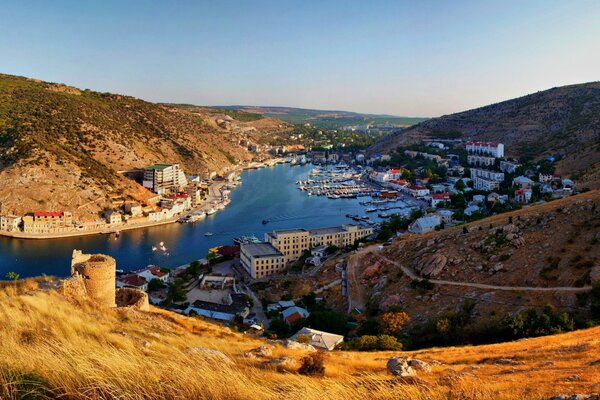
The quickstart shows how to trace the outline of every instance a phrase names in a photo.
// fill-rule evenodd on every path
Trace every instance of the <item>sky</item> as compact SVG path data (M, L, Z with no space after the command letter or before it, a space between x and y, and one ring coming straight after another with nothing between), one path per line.
M284 106L398 115L432 117L473 108L561 85L600 80L600 0L407 1L301 0L248 1L122 0L82 1L0 0L0 72L67 84L99 91L132 95L149 101L214 105L255 105Z

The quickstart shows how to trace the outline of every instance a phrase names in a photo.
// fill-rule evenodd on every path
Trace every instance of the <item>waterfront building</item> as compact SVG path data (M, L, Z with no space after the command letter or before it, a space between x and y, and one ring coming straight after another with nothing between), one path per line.
M72 213L68 212L34 212L33 214L29 214L23 217L23 231L26 233L33 233L38 234L67 232L72 226Z
M154 164L144 169L143 186L155 193L162 194L173 192L177 192L184 189L187 185L187 179L183 171L178 164Z
M22 217L13 215L9 215L5 216L0 216L0 230L3 231L11 232L20 231L20 226L22 222Z

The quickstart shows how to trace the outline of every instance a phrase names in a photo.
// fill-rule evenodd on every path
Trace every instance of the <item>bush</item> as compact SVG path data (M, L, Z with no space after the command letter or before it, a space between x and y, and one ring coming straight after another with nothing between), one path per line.
M303 344L310 344L311 342L311 340L309 336L305 334L301 334L296 337L296 341Z
M344 350L365 351L371 351L402 350L403 346L396 337L388 335L364 335L343 343L342 347Z
M324 361L324 357L322 352L317 352L307 356L302 359L302 364L298 371L301 375L316 376L324 376L325 370Z

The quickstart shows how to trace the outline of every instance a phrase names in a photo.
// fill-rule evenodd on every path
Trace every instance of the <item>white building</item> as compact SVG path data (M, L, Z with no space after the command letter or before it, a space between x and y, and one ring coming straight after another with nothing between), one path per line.
M500 169L501 171L506 173L513 174L517 171L515 170L521 165L517 163L509 161L500 161Z
M445 203L450 202L450 194L446 192L444 193L436 193L432 195L431 200L431 207L436 208L441 204Z
M242 243L240 249L240 259L243 267L251 277L255 279L281 272L285 269L286 263L285 256L276 248L270 243Z
M498 158L504 157L504 145L501 143L490 142L474 141L470 141L466 143L466 150L471 154L489 155Z
M523 204L529 203L531 199L532 195L532 190L529 188L523 188L515 190L515 201L516 201Z
M429 232L435 230L436 227L441 224L442 218L438 215L429 215L417 219L408 227L408 231L412 233L419 234Z
M440 216L442 222L446 224L452 223L454 212L451 210L445 209L441 209L436 212L436 214Z
M474 154L472 156L471 154L467 156L467 161L469 165L482 166L493 166L495 163L496 158L494 157L487 156Z
M6 216L0 216L0 230L10 232L16 231L20 231L20 225L22 222L22 217L18 216L10 215Z
M473 186L475 190L488 191L494 190L499 188L499 182L495 180L486 179L481 177L476 177L473 179L474 185L475 186Z
M489 180L493 180L498 182L502 182L505 178L505 174L504 173L491 170L473 168L470 170L471 178L474 179L477 177L483 178Z
M343 342L343 336L326 332L320 331L313 329L304 327L290 338L292 340L297 341L299 336L307 336L310 340L309 344L316 348L330 351L335 349L337 345Z
M183 171L178 164L154 164L144 169L143 186L155 193L162 194L181 191L187 186L187 179Z
M518 176L513 179L513 186L516 186L522 188L530 188L534 183L532 180L524 176Z

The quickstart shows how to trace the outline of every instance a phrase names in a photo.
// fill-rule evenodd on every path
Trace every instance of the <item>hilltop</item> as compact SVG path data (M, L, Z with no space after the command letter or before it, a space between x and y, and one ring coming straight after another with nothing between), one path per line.
M423 139L441 138L452 139L495 141L504 143L509 157L516 157L524 161L538 159L550 154L561 158L557 165L557 172L561 174L572 174L583 175L580 179L598 188L600 181L600 81L581 84L558 87L479 108L428 120L402 131L383 138L371 148L371 152L388 152L401 145L419 142Z
M390 115L367 114L345 111L308 109L289 107L257 106L247 106L235 105L233 106L218 106L223 109L238 110L248 113L262 115L275 118L296 124L310 124L317 127L326 128L338 128L342 126L349 125L386 124L396 125L399 127L407 127L426 120L428 118L412 117L406 117Z
M296 372L307 350L294 349L202 321L154 308L147 312L126 308L103 308L83 298L68 298L45 286L46 279L4 283L0 293L0 318L4 321L0 328L3 344L0 348L0 396L4 399L32 398L107 399L112 398L145 399L153 398L256 399L367 399L407 398L412 399L546 399L558 393L593 393L599 390L600 371L595 367L600 361L600 327L564 334L493 345L428 349L416 352L369 352L365 353L334 351L325 354L325 374L324 378L301 375ZM385 367L390 356L422 360L416 377L403 378L391 375Z
M232 167L235 163L250 160L256 156L239 144L241 140L256 142L269 135L290 129L280 120L250 117L240 111L232 117L224 111L207 108L193 108L151 103L128 96L83 90L65 85L8 75L0 75L0 182L0 200L4 213L22 214L30 211L71 210L76 217L89 217L109 206L115 200L143 200L150 195L144 188L123 176L120 172L134 168L141 168L156 162L180 163L188 174L204 174L209 171L222 171Z
M348 264L350 295L358 308L366 309L363 322L375 318L391 306L400 305L411 319L408 325L408 337L414 347L429 346L433 344L482 343L528 336L535 330L523 326L507 329L516 313L526 322L534 309L540 317L555 321L552 328L546 327L538 332L551 333L553 329L570 329L586 326L593 319L598 317L597 303L599 299L590 294L590 285L600 279L600 198L597 191L586 193L494 216L467 224L419 235L406 234L382 250L366 249L350 257ZM568 313L572 318L560 321L562 312ZM450 324L440 332L439 323Z

